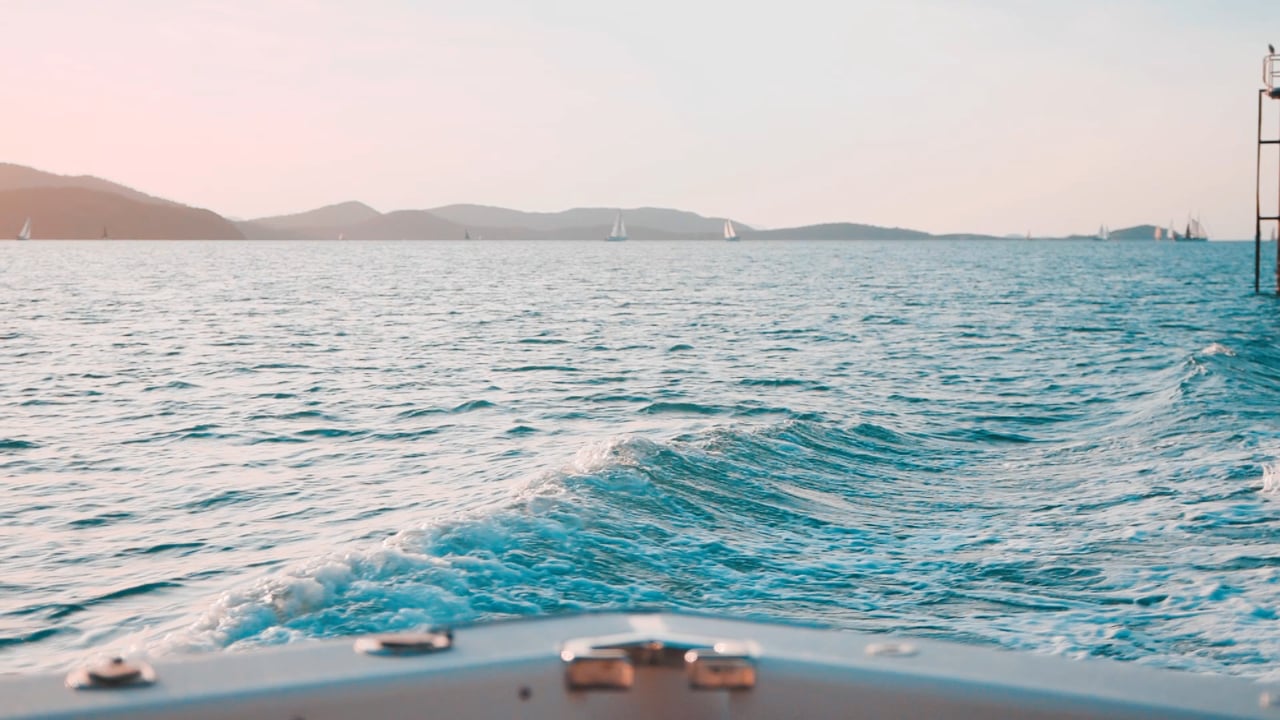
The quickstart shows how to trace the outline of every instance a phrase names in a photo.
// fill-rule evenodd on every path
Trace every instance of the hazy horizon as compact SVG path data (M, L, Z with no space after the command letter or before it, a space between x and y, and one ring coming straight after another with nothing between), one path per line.
M533 8L505 0L456 7L441 3L372 2L358 11L320 0L171 4L153 0L123 0L108 7L78 0L15 0L5 5L12 32L0 51L11 96L18 103L0 140L0 160L62 174L90 174L238 219L287 214L354 199L383 211L471 203L548 213L573 207L674 207L769 227L847 221L941 232L1059 235L1202 216L1214 238L1252 237L1257 72L1268 42L1280 41L1280 5L1252 0L1221 6L1151 0L1028 7L1014 2L913 0L842 7L809 2L788 4L786 14L728 4L630 3L605 7L574 0Z

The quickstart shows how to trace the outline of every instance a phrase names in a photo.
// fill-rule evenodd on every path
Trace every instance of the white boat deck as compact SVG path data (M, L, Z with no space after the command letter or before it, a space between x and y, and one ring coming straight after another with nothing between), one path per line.
M281 720L416 718L722 718L1280 718L1280 690L1243 679L1164 671L1108 661L1076 661L940 642L672 614L622 613L509 621L459 628L451 634L401 638L385 645L376 639L320 641L257 651L131 663L98 672L104 686L73 690L70 685L95 682L84 669L67 675L0 678L0 718L271 718Z

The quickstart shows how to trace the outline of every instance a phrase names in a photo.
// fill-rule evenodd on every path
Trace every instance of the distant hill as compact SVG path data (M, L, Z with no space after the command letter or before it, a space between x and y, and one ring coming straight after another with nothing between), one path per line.
M619 209L613 208L578 208L557 212L527 212L498 207L462 204L429 209L429 213L464 227L511 228L522 228L539 233L550 231L564 231L586 227L602 227L606 236ZM621 210L630 236L640 238L639 229L654 231L664 236L705 234L721 236L724 218L711 218L687 211L663 208L646 207ZM751 230L750 226L734 220L735 224L742 230Z
M606 208L580 208L552 213L535 213L483 205L453 205L427 210L403 210L382 214L360 202L346 202L300 213L261 218L235 223L248 239L414 239L419 240L490 239L544 239L589 240L604 239L612 226L618 210ZM721 239L723 219L705 217L691 212L659 208L623 209L630 237L637 240L690 239ZM740 230L749 231L751 227L739 224Z
M342 227L358 224L378 217L382 214L366 204L356 201L349 201L295 214L258 218L247 222L278 229L305 230L319 228Z
M888 228L879 226L851 223L827 223L814 225L763 231L744 231L739 234L744 239L830 240L870 240L893 239L923 239L936 237L925 232L901 228Z
M608 235L618 211L611 208L578 208L552 213L528 212L492 206L462 204L439 207L428 210L404 210L381 215L362 203L349 202L305 212L236 223L248 239L387 239L454 240L469 236L472 240L602 240ZM712 218L686 211L662 208L622 209L630 240L722 240L723 218ZM735 221L741 239L842 240L917 239L936 237L922 231L852 223L833 223L761 231ZM358 222L341 222L352 215L366 218ZM338 222L319 223L330 218ZM972 240L984 236L963 236Z
M1154 240L1155 225L1147 224L1112 230L1109 235L1109 241L1147 241ZM1076 240L1096 240L1100 239L1096 233L1074 235L1055 239Z
M1111 240L1154 240L1154 234L1156 229L1156 225L1137 225L1139 226L1129 227L1111 231L1110 236Z
M105 229L113 238L312 240L319 239L380 240L542 239L603 240L608 234L619 209L582 207L556 212L532 212L475 204L447 205L428 210L404 210L382 213L362 202L348 201L297 213L232 222L212 212L183 205L92 176L65 176L7 163L0 163L0 238L16 235L25 217L33 218L33 238L99 238ZM911 229L842 222L763 230L734 219L741 239L818 240L900 240L904 239L989 240L994 236L961 233L937 235ZM722 240L723 219L670 208L640 207L621 210L631 240ZM1140 225L1112 231L1112 240L1152 240L1156 226ZM1074 235L1061 238L1039 237L1035 240L1091 240L1093 235Z
M402 210L387 213L352 225L333 229L352 240L439 240L462 239L465 231L463 227L443 219L427 211L417 210ZM328 237L336 237L335 233Z
M233 221L235 226L245 239L256 240L294 240L317 239L330 239L330 235L320 233L322 232L328 233L327 229L310 231L279 228L250 221Z
M118 193L75 187L36 187L0 191L0 237L11 238L16 236L25 219L29 217L32 223L32 239L98 239L105 233L115 239L155 239L176 240L199 239L242 239L242 235L232 223L210 211L169 203L137 201Z
M59 175L23 166L7 163L0 163L0 191L33 188L79 188L115 194L139 202L176 206L181 206L175 202L152 196L122 185L88 175L70 176Z

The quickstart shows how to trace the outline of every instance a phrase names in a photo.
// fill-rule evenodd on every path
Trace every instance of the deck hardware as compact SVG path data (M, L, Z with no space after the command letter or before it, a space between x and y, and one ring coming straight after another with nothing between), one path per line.
M74 670L66 676L65 683L67 687L77 690L96 689L109 689L146 686L154 683L156 679L155 671L149 664L140 661L132 662L120 657L115 657L100 665Z
M872 657L910 657L916 655L918 651L917 647L911 643L897 642L885 642L881 643L873 643L868 645L865 650L866 655Z
M450 649L453 645L453 636L452 629L441 629L422 632L389 633L362 637L355 641L354 650L363 654L377 656L413 656L434 653Z
M634 682L634 667L630 658L625 650L614 648L590 648L586 652L568 649L562 650L561 657L566 666L566 683L570 690L629 690Z
M749 648L742 644L726 643L718 643L711 648L691 649L684 654L686 670L691 688L701 690L740 690L753 688L756 683L756 670L755 663Z
M605 689L624 690L633 686L637 667L685 671L689 678L690 686L696 689L743 689L755 685L755 658L760 653L755 643L726 641L703 637L674 635L664 637L638 633L572 639L562 646L561 658L566 667L566 683L571 690Z

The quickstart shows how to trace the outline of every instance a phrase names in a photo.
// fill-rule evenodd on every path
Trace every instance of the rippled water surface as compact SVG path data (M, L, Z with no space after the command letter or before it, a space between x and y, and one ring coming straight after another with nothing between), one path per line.
M6 242L0 254L0 672L61 668L89 654L118 650L166 653L214 651L450 621L641 605L721 612L1276 679L1280 654L1280 301L1252 294L1252 244L1060 243L258 243Z

